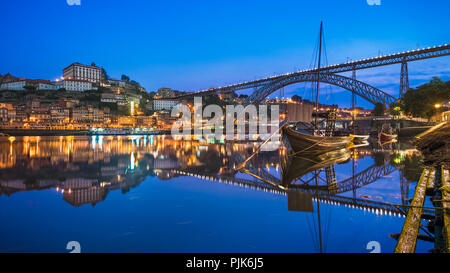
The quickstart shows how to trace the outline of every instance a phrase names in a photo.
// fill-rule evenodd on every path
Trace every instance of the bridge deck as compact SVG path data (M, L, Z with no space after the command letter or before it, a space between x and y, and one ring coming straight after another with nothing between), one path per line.
M382 66L402 63L403 62L409 62L450 55L450 45L443 45L408 51L390 55L380 56L348 62L340 64L326 66L321 68L321 71L325 73L339 73ZM186 92L186 95L196 93L203 93L207 94L213 92L227 91L234 90L234 91L238 90L258 87L266 84L269 82L287 77L292 77L307 73L316 73L318 69L308 69L295 72L272 76L252 81L243 82L215 88L206 89L194 92Z

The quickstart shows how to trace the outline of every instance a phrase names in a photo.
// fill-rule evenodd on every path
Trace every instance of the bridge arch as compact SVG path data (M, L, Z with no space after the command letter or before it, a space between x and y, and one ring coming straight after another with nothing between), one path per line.
M396 100L394 97L370 85L360 81L340 75L331 73L320 73L320 82L338 86L356 94L357 95L374 104L378 102L384 104L386 108L389 108L390 104ZM302 82L317 82L317 73L303 73L287 77L280 78L267 83L263 85L249 96L247 100L248 103L258 103L265 99L268 96L278 90L286 86Z

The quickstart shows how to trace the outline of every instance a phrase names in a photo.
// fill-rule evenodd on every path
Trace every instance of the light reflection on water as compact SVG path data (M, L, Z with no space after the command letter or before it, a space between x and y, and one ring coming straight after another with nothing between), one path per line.
M236 171L236 167L257 149L258 143L224 143L212 144L173 140L168 136L94 136L90 137L21 137L0 139L0 216L4 220L0 230L5 236L0 236L0 252L65 252L65 243L74 240L79 241L86 252L318 252L369 252L366 248L368 241L380 241L382 252L392 252L397 242L388 235L400 233L404 216L394 205L407 203L413 194L415 184L421 171L420 154L406 143L398 143L390 147L364 147L320 158L290 157L284 148L259 154L246 166L247 172ZM425 252L432 248L432 244L418 241L417 252Z

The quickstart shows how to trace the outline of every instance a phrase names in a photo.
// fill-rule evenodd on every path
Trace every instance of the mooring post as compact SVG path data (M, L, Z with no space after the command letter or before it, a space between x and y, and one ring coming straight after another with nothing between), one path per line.
M450 198L450 179L449 170L444 169L443 165L441 169L442 173L442 177L441 175L442 182L442 186L441 190L442 196L443 218L443 228L442 232L445 245L445 249L443 250L447 253L450 253Z
M420 223L422 215L426 189L431 180L435 178L435 171L433 167L425 167L417 184L412 202L407 214L402 230L395 249L395 253L414 253L416 248L417 238L419 234Z

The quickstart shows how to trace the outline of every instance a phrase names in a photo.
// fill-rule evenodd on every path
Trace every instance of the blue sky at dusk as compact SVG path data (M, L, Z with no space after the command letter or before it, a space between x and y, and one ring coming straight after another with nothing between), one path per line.
M450 19L448 15L450 1L440 0L381 0L381 6L369 6L365 0L273 1L260 0L250 1L195 1L121 1L81 0L81 5L68 5L66 0L21 0L7 1L1 0L0 57L0 74L10 73L16 76L31 78L54 79L61 76L63 68L76 61L87 64L93 62L105 68L110 76L117 78L124 73L139 82L150 92L164 86L186 91L208 88L309 68L319 29L319 24L323 19L329 64L345 62L347 58L352 60L412 49L450 43ZM450 56L409 64L411 87L427 82L433 76L440 76L445 80L450 80ZM358 79L369 83L393 95L398 95L400 65L358 71ZM338 103L343 106L350 106L350 93L337 88L326 89L330 94L321 96L321 102ZM311 95L305 88L305 84L298 84L285 89L286 95L298 94L307 98ZM361 106L371 106L360 99Z

